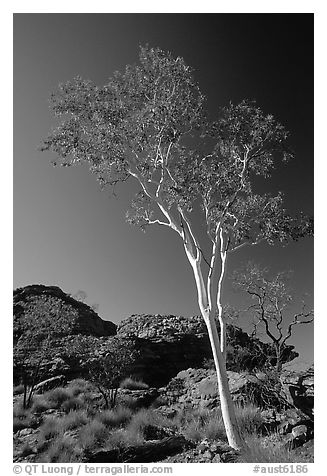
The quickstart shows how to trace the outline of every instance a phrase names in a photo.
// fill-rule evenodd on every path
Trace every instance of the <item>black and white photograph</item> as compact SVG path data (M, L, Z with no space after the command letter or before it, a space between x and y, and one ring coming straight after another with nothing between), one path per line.
M218 464L217 472L237 463L251 463L249 474L280 465L291 473L306 473L314 459L314 12L306 13L135 13L127 13L13 13L13 398L13 450L14 473L40 463L51 464L61 474L71 468L126 468L129 464L146 472L148 462L158 472L173 474L177 463Z

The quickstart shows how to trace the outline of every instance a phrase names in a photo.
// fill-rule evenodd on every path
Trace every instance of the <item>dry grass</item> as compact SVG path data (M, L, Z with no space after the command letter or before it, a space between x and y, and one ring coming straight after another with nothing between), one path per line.
M121 382L120 387L120 388L124 389L135 390L145 390L149 388L149 385L148 385L142 381L134 379L133 379L130 377L128 377Z
M133 414L130 408L121 407L117 407L116 409L103 411L96 415L96 419L105 425L105 426L113 428L118 427L125 424L129 422Z
M276 433L267 438L263 438L259 435L255 434L248 434L246 438L245 438L247 446L241 453L237 461L241 463L289 463L312 462L309 455L307 461L303 461L307 459L297 455L286 446L281 440L281 436Z

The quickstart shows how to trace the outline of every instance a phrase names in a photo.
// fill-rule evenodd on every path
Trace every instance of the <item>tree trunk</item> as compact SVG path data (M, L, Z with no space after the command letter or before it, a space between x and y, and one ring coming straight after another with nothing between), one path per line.
M223 309L221 301L222 289L225 276L226 269L226 265L227 253L222 251L220 252L221 259L221 268L220 275L218 283L217 295L217 299L218 317L220 325L220 349L224 360L226 363L226 324L223 318ZM223 240L221 236L221 249L223 246Z
M23 408L26 409L27 407L27 386L28 386L27 382L27 378L25 377L24 376L23 383L24 387L23 404Z
M223 420L229 445L235 449L239 450L244 447L245 443L241 437L235 415L234 407L229 388L228 379L225 362L220 347L220 343L215 320L213 315L205 318L214 359L217 374L220 402Z
M276 370L279 374L282 370L282 354L281 350L277 345L276 348Z

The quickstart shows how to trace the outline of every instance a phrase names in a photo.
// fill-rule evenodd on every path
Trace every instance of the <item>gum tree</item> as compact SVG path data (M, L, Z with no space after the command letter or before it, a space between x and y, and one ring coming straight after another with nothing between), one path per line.
M276 359L275 368L278 373L281 372L288 341L291 337L295 328L300 325L312 323L314 318L314 310L308 309L304 301L302 302L301 309L292 316L290 306L295 304L294 296L288 284L288 273L282 272L278 273L274 276L271 276L267 268L263 268L256 264L249 262L243 270L234 271L233 278L234 285L245 293L251 300L251 305L242 313L246 315L251 315L253 319L253 330L252 335L256 337L261 330L274 346Z
M276 241L285 242L289 239L296 239L310 232L310 224L304 217L292 218L284 211L282 195L256 194L253 188L253 178L259 175L268 177L277 156L286 161L290 155L284 145L288 133L271 115L266 115L253 103L244 101L237 105L230 104L220 111L217 121L210 123L205 118L205 99L193 77L191 69L180 57L176 58L158 49L140 48L139 65L127 66L124 72L116 72L104 87L97 87L91 82L78 78L60 86L58 93L52 96L52 105L55 114L63 117L63 121L44 142L43 149L55 151L62 166L69 166L86 161L102 186L135 180L140 187L127 215L128 221L144 229L151 225L167 228L175 232L180 238L195 279L199 308L207 326L216 367L222 412L229 444L238 449L243 443L239 432L229 391L225 362L226 344L226 328L221 305L223 282L229 255L244 246L266 241L271 244ZM218 313L220 337L218 333L215 318ZM201 224L201 233L195 231L195 224Z
M24 388L23 407L26 408L30 406L36 384L43 378L45 378L47 370L43 368L44 362L50 358L56 356L55 341L61 339L72 330L74 323L77 318L77 311L71 306L66 304L52 296L43 295L30 297L25 301L15 305L21 308L19 317L14 322L14 346L13 353L14 375L15 379L21 378Z

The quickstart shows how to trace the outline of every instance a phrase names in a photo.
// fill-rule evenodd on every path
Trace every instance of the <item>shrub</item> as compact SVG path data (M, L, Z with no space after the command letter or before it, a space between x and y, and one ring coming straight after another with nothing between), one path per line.
M77 396L81 394L82 393L84 394L92 392L94 389L94 387L89 381L79 378L73 380L68 383L67 387L72 395L73 396Z
M49 391L44 394L45 399L50 403L52 408L59 408L62 404L64 402L72 397L72 395L68 388L58 387L54 389Z
M280 438L280 435L271 435L275 437L275 441L268 442L257 435L253 434L246 437L246 441L247 447L242 450L236 462L243 463L287 463L308 462L312 462L312 457L308 456L308 460L304 462L304 458L296 455L282 443L282 441L277 442Z
M108 410L101 412L97 414L96 419L108 427L117 427L122 425L126 423L130 420L132 416L132 412L129 408L123 407L118 407L112 410Z
M217 413L212 416L208 415L208 417L203 424L202 429L203 437L213 441L218 440L226 440L226 433L221 413Z
M85 404L80 398L74 397L72 397L67 400L64 401L61 405L62 410L66 412L67 413L73 410L83 409L81 408L85 407Z
M59 435L63 433L63 430L60 424L60 419L53 417L47 417L44 421L40 427L39 432L39 436L38 441L39 443L43 443L45 441L58 436Z
M153 409L147 409L143 408L133 415L129 427L131 428L132 426L142 428L148 425L162 426L167 426L172 423L165 417L161 415Z
M242 434L256 434L261 431L261 428L264 421L260 409L254 405L250 403L243 405L235 405L235 413L237 421L239 425L240 430Z
M187 413L183 413L180 417L180 426L185 437L193 441L199 441L205 438L212 440L226 440L226 434L220 409L213 411L203 409L199 409Z
M81 428L79 434L79 441L83 449L91 450L96 448L104 444L109 434L108 428L104 424L97 420L93 420L88 423Z
M138 380L135 380L130 377L128 377L123 380L120 385L120 388L124 389L133 390L145 390L149 388L149 385L148 385L142 381Z
M56 439L50 444L48 448L41 456L40 461L48 463L61 463L76 462L80 460L81 451L76 445L76 441L72 438L66 435Z
M142 434L138 432L132 432L128 430L124 429L118 429L110 434L106 442L105 449L125 448L131 446L142 444L144 441Z
M71 411L65 416L60 419L59 426L63 431L74 429L82 426L87 424L90 421L85 410L81 410L73 410Z
M51 408L51 404L42 396L36 396L38 397L34 397L33 402L31 409L32 412L37 413L41 413Z

